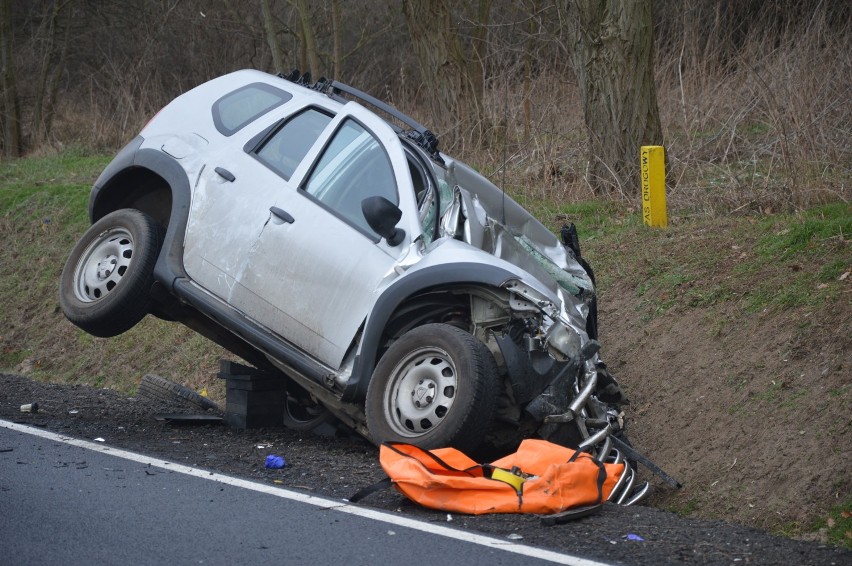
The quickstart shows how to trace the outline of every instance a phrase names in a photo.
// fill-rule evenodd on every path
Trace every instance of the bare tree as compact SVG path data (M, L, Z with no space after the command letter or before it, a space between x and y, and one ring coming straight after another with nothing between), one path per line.
M281 44L279 40L277 31L269 0L260 0L266 38L270 49L274 68L276 72L280 73L285 71L284 58L286 54L282 49Z
M565 5L569 35L569 49L578 83L589 139L589 163L587 171L587 181L596 193L616 190L624 196L630 196L638 191L638 158L640 145L663 143L654 79L653 56L653 25L651 0L571 0Z
M306 64L309 71L315 79L319 78L321 71L321 66L317 44L316 35L311 18L310 7L307 0L296 0L295 4L297 9L301 28L302 47L301 54L304 59L302 68L304 69Z
M469 132L472 127L481 131L484 119L483 100L483 84L485 35L490 2L484 0L478 3L471 53L467 53L457 28L452 22L450 9L447 0L403 0L403 8L413 47L418 59L423 83L427 86L432 123L448 128L455 127Z
M0 122L3 132L3 149L6 156L17 157L22 153L22 146L20 122L20 113L13 53L13 38L11 0L0 0L0 65L2 69L2 74L0 78L2 90L2 114L0 114Z
M33 103L31 131L32 135L32 145L37 147L50 136L58 92L60 78L65 69L68 52L70 29L69 17L63 15L73 9L72 0L53 0L49 13L43 20L40 32L43 45L40 70L37 76L37 86Z

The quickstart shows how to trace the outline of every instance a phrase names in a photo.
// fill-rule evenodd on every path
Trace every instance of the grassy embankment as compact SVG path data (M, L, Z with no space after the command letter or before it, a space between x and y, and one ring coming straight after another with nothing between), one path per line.
M847 238L852 231L852 207L843 203L828 204L793 214L718 216L675 214L667 231L643 228L639 212L619 203L598 201L562 204L527 193L516 197L555 230L566 220L577 223L584 252L596 269L603 304L613 305L605 315L609 320L635 319L640 326L664 319L673 321L700 311L707 339L725 335L745 318L759 316L779 326L792 325L800 336L816 330L825 319L840 321L838 339L849 329L852 258ZM209 388L213 397L222 396L222 384L214 377L222 350L187 329L149 317L132 330L114 339L94 339L66 321L58 308L57 283L67 253L88 225L86 206L89 188L110 157L68 152L54 156L29 158L0 164L0 231L2 235L0 291L0 371L22 373L39 380L92 385L132 393L144 373L157 373L197 389ZM804 393L774 379L765 391L749 392L744 376L732 371L724 380L719 394L744 399L729 403L727 418L738 418L748 411L747 402L788 409L791 420L802 418L796 403L804 403ZM824 526L836 542L849 544L851 502L841 494L838 506L806 524L773 524L776 531L797 534ZM849 408L850 382L842 376L829 393L838 404L840 414ZM698 496L664 502L670 508L691 514L705 503ZM614 329L610 337L627 344L635 338ZM848 423L839 427L842 438L848 438ZM633 391L641 400L642 392L636 384ZM831 370L848 374L849 367ZM759 351L764 345L755 342L752 347Z

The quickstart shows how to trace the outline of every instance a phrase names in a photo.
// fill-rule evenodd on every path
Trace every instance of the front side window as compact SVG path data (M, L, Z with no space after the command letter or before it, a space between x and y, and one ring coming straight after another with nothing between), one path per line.
M285 179L289 180L295 170L325 128L332 119L330 115L313 108L308 108L290 119L259 147L255 153L259 160L278 173Z
M292 98L291 94L282 90L264 83L253 83L238 89L222 97L213 104L212 111L214 124L219 132L226 136L232 135L254 120L273 109L283 104Z
M349 117L340 127L325 150L303 188L305 192L331 210L374 238L380 238L368 225L361 209L362 200L371 196L383 196L395 204L399 202L393 169L388 156L376 138L358 123Z

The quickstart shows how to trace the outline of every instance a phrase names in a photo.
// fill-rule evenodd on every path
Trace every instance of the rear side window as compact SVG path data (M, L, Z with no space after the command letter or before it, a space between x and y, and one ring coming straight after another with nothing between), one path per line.
M285 179L289 180L294 171L328 124L332 120L332 116L313 108L309 108L290 119L260 146L256 153L258 159L279 174Z
M264 114L290 100L292 95L282 90L264 83L251 83L224 96L215 102L212 108L213 120L218 131L226 136L232 135L248 124Z

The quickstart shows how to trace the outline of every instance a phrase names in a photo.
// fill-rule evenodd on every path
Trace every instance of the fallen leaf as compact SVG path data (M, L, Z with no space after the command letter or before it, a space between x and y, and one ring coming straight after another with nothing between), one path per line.
M842 281L848 278L850 274L850 271L845 272L839 276L838 280L841 281Z

